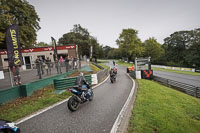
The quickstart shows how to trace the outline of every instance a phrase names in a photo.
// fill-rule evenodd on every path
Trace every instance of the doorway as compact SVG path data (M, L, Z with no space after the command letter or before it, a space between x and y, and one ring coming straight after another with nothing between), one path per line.
M26 69L31 69L31 61L30 56L26 56L24 57Z

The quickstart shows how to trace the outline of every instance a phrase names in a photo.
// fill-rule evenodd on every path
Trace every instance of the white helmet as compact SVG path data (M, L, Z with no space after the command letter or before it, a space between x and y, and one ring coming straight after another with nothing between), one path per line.
M79 75L80 76L84 76L84 75L81 71Z

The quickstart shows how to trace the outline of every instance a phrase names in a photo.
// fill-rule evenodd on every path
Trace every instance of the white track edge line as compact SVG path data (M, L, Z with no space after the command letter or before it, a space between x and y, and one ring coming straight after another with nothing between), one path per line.
M135 88L135 81L127 74L127 76L131 79L132 79L133 85L133 86L128 98L127 98L126 102L120 112L116 120L115 121L115 122L110 132L111 133L116 133L119 126L124 115L126 108L127 110L128 105L130 102L131 98L133 95Z
M33 114L23 118L15 121L14 123L18 125L19 124L24 122L40 114L42 114L42 113L47 111L63 103L68 101L70 99L68 98L64 100L54 104L44 109L38 111ZM94 86L93 88L95 88L99 86L105 82L109 77L108 75L107 78L102 82Z

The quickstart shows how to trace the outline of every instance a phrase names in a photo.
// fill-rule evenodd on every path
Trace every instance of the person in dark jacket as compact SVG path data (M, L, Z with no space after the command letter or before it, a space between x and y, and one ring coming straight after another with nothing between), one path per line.
M66 72L70 71L69 70L69 61L70 61L68 56L66 56L65 61Z
M75 85L78 87L80 88L78 89L88 90L90 87L89 83L87 82L83 73L81 71L79 75L76 79L75 81ZM82 85L86 85L87 87L87 89L82 88Z

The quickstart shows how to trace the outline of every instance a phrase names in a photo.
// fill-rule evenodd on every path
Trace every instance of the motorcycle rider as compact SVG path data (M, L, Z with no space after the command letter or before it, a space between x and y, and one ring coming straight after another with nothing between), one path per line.
M116 80L116 71L115 73L113 68L111 68L110 73L110 77L114 77Z
M81 71L79 75L76 79L75 82L75 86L79 88L78 89L85 91L84 92L85 95L87 93L89 89L91 89L89 84L86 80L84 75ZM83 85L85 85L87 86L83 88Z
M113 67L113 71L116 75L117 73L117 68L115 67Z

